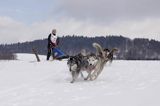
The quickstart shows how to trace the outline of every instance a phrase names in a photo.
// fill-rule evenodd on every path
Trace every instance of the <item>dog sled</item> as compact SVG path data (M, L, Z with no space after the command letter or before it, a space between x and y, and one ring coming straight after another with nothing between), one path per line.
M60 60L69 58L69 56L67 55L59 49L58 48L54 48L53 50L52 48L52 53L51 53L53 58L52 61L55 60ZM35 55L38 63L39 62L41 61L38 54L37 50L34 48L32 48L33 55L34 53Z

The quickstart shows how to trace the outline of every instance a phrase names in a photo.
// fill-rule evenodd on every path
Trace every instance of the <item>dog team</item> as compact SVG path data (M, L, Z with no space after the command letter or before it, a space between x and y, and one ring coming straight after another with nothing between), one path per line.
M103 48L97 43L93 43L93 47L96 49L96 53L92 53L88 54L82 52L74 56L70 56L66 55L60 50L57 47L57 46L59 43L59 39L56 34L56 29L53 29L51 33L49 34L48 39L48 47L47 45L48 51L47 55L47 59L48 61L51 55L53 56L53 59L57 59L59 60L63 59L68 58L67 64L69 68L70 74L71 72L72 79L71 83L75 82L75 81L78 77L80 73L84 80L95 80L99 75L102 71L105 65L108 61L112 62L113 58L113 54L118 50L114 48L115 49L110 50L105 48ZM88 74L86 78L84 76L82 72L85 71L88 73Z

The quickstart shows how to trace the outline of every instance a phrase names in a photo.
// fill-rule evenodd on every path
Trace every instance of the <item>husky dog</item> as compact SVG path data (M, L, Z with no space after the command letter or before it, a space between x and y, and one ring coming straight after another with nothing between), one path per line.
M82 71L86 71L88 74L91 73L91 72L95 67L97 63L98 60L97 59L96 55L92 54L91 54L84 56L84 55L80 53L81 54L79 54L75 56L70 56L67 63L68 66L72 76L72 80L71 83L73 83L78 77L81 72L81 76L85 79L82 73Z
M78 56L70 56L68 60L67 64L69 68L69 72L70 71L72 76L72 80L71 82L72 84L75 80L75 78L76 80L80 72L81 65L81 61Z
M102 71L105 65L108 61L112 62L113 58L113 53L118 50L116 49L115 48L110 51L109 49L104 49L97 43L93 43L93 47L95 47L97 52L96 55L96 56L98 59L97 63L95 67L94 72L89 75L88 74L87 80L95 80L99 75Z

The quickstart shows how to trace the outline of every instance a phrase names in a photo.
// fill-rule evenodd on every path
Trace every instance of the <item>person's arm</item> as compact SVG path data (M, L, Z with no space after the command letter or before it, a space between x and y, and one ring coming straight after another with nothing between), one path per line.
M60 38L58 36L57 41L57 45L59 45Z
M52 42L51 41L51 34L49 34L48 37L48 43Z

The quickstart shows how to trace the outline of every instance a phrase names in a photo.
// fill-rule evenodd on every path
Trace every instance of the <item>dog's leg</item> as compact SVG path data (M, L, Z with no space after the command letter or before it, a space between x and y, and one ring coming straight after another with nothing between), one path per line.
M92 71L93 72L95 72L91 70L86 72L88 72L88 73L87 77L83 80L90 80L91 78Z
M81 76L84 80L85 78L82 72L80 72L81 74Z
M72 71L71 73L72 75L72 79L71 83L74 83L75 79L76 71Z
M97 78L98 74L97 70L94 70L94 71L89 77L91 81L95 80Z
M72 74L72 79L71 83L75 83L74 82L77 78L79 74L79 72L73 71Z

